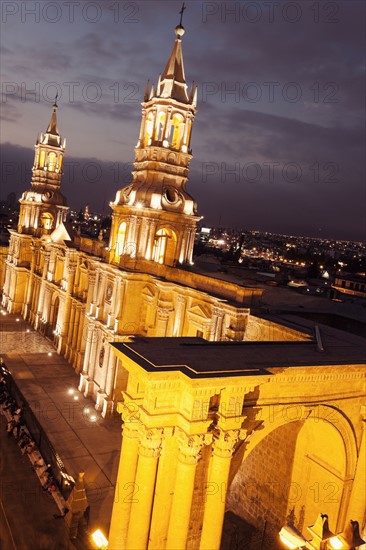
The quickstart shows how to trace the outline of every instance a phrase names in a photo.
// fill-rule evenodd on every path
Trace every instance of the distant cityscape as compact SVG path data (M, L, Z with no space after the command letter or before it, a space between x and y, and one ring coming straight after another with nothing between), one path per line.
M253 279L271 286L285 285L307 294L321 295L335 300L366 299L366 243L326 239L303 236L284 235L240 228L206 227L202 224L197 226L194 254L195 263L205 271L227 273L238 272L245 273L246 279ZM81 211L70 210L69 222L76 233L87 238L109 241L112 217L91 211L87 205ZM15 193L10 193L6 200L0 202L0 241L5 244L9 239L9 229L16 229L19 213L19 204Z

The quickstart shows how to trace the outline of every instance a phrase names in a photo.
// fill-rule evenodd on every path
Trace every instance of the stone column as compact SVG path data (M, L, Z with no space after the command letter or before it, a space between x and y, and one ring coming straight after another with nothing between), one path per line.
M129 225L128 229L128 233L127 237L125 241L124 249L126 256L133 257L131 258L135 257L136 253L136 242L135 238L136 230L136 222L137 220L135 216L131 216Z
M153 251L153 247L155 234L155 227L156 225L155 220L147 220L148 231L147 235L146 244L145 259L147 260L151 260Z
M59 354L62 353L65 348L67 341L67 337L69 329L70 329L69 324L71 304L71 296L76 268L76 264L70 262L67 268L67 272L68 276L67 283L67 288L65 296L65 300L62 315L62 320L61 333L60 337L58 341L58 346L57 351Z
M187 245L187 249L186 260L188 263L192 262L193 252L194 242L195 232L194 228L190 228L189 231L188 236L189 234Z
M142 254L139 254L140 242L141 237L142 237L141 233L142 225L142 218L137 216L136 221L135 227L134 244L134 250L132 256L134 258L141 258Z
M187 436L185 433L181 432L179 436L179 449L175 485L166 546L167 550L185 549L187 541L192 501L194 489L194 483L196 471L196 467L201 454L202 446L211 442L212 438L210 434L191 435Z
M218 435L214 441L211 460L209 467L209 474L207 488L202 531L200 545L200 550L219 550L220 547L224 517L228 481L231 461L235 445L240 437L240 430L230 430L228 431L220 431Z
M142 118L140 132L139 138L140 146L143 144L144 137L145 131L146 116L146 112L144 109L142 113Z
M222 326L224 314L224 312L221 307L214 306L213 311L212 327L210 339L212 341L218 341L221 339L222 333Z
M163 337L167 336L167 329L169 317L170 310L158 306L157 309L157 319L156 336Z
M35 328L38 329L40 328L43 312L44 297L47 280L47 275L50 258L50 252L45 250L44 253L44 262L42 274L42 279L40 292L37 311L36 325Z
M32 257L30 271L28 281L26 296L25 305L23 311L23 317L26 321L29 316L29 309L31 301L33 287L34 281L34 276L36 256L36 248L33 243L30 247L30 248L32 252Z
M77 306L80 308L80 312L77 342L76 343L76 361L75 365L77 374L81 371L82 365L81 360L82 362L83 352L85 348L84 336L85 314L85 307L81 305L82 306Z
M147 548L155 484L158 461L161 449L163 429L159 428L149 429L143 426L140 437L139 455L135 482L136 490L132 505L126 545L126 550L143 550ZM111 549L114 546L110 545Z
M356 470L353 482L347 516L348 518L359 522L360 532L364 531L365 524L366 502L366 493L365 489L366 485L366 443L365 441L366 437L365 433L366 429L366 405L362 405L362 431L357 463Z
M132 504L134 500L134 494L138 488L135 482L136 472L138 457L138 422L128 422L128 409L124 404L119 404L118 411L122 413L122 418L126 417L122 433L122 444L119 465L116 487L109 534L109 548L117 550L124 550L126 547L126 541Z
M173 336L182 336L182 332L184 323L184 313L186 301L185 297L181 295L177 295L177 304L176 313L174 319L174 325Z
M181 239L179 245L179 262L181 263L185 263L186 259L186 255L187 235L187 226L183 225L181 235Z
M84 358L82 372L80 375L80 380L78 390L82 392L86 392L86 396L88 393L88 385L89 379L88 375L90 356L91 352L92 342L94 338L94 326L91 322L87 322L89 323L85 326L86 337L86 341Z

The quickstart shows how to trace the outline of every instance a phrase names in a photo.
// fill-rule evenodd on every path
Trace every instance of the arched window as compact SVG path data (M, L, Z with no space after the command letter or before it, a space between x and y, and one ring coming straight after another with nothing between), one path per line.
M153 129L153 113L150 112L147 118L145 126L145 135L144 144L146 147L149 143L150 138L151 140Z
M43 213L41 217L41 226L42 228L47 230L51 230L53 225L53 217L51 213L47 212L45 213Z
M40 168L44 168L45 162L45 155L46 155L45 151L42 150L40 154L39 166Z
M154 247L153 254L153 261L163 264L164 263L165 255L167 244L168 233L165 229L161 229L156 232L155 237Z
M115 254L118 259L123 253L124 249L126 236L126 232L127 226L126 222L122 222L119 227L117 235L117 238L115 246Z
M158 123L158 140L161 141L165 138L164 137L163 135L165 126L166 114L163 112L161 112L159 116Z
M53 172L55 171L56 165L56 154L53 152L51 152L48 157L48 171Z
M63 159L63 155L61 153L58 158L58 168L60 172L62 168Z
M181 114L175 114L172 119L171 132L171 144L173 148L179 149L184 129L184 120Z
M190 145L191 138L192 124L192 120L188 120L188 125L187 140L188 148Z

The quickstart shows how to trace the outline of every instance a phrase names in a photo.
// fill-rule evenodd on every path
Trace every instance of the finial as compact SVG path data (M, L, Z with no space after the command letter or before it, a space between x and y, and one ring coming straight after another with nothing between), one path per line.
M182 24L183 15L186 8L184 1L181 9L179 13L180 13L180 21L178 25L175 29L175 32L178 38L180 39L183 35L185 31L185 30Z
M182 21L184 12L186 8L184 1L183 3L180 13L179 11L180 15L180 19L179 26L182 26Z
M58 109L57 101L58 99L58 92L57 92L55 97L55 101L53 107L54 111Z

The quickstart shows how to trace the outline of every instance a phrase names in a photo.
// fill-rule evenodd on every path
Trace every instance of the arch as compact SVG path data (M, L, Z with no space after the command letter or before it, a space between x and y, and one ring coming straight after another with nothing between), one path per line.
M123 255L124 251L126 238L127 224L125 221L122 221L119 226L117 234L117 237L115 245L115 257L117 261L118 261L121 255Z
M44 168L45 164L46 153L43 149L40 153L39 162L39 168Z
M48 231L52 229L53 225L54 218L52 214L48 212L44 212L41 216L41 227L44 229Z
M161 142L164 138L164 133L166 118L166 113L164 112L160 112L158 118L158 126L157 124L158 131L158 135L157 139Z
M58 294L54 292L52 299L50 308L49 321L47 333L46 335L50 337L53 341L60 331L60 327L57 322L60 304L60 298Z
M56 155L54 152L50 152L48 156L48 171L53 172L55 171L56 167Z
M189 119L187 125L188 123L187 140L187 144L189 148L190 146L191 139L192 127L192 121L193 120Z
M233 458L229 489L227 497L227 509L247 523L260 531L264 526L264 520L268 521L268 528L275 533L277 528L291 522L306 535L306 527L312 523L320 512L328 514L333 531L341 531L345 523L350 493L350 487L357 463L357 444L353 427L343 412L333 407L322 405L306 406L289 404L267 407L256 411L257 430L253 432L246 447L245 442Z
M180 148L182 138L184 130L184 120L183 116L179 113L175 113L172 117L171 122L171 132L170 136L171 146L176 149Z
M283 404L266 407L260 410L260 415L255 419L263 421L258 431L253 432L250 438L250 443L244 458L246 458L259 443L271 432L278 427L300 419L309 421L313 420L315 424L321 421L331 423L337 431L338 430L347 449L347 454L346 477L352 477L356 467L358 454L356 437L352 425L346 416L340 410L328 405L317 404L306 406L295 404Z
M177 238L175 232L169 228L164 227L157 230L155 234L154 244L152 258L153 261L162 264L173 265L175 259L175 255Z
M59 171L61 171L63 162L63 156L61 153L58 158L58 163L57 167Z
M148 146L150 141L152 137L154 120L154 117L152 112L150 112L147 117L145 125L145 127L144 146Z

